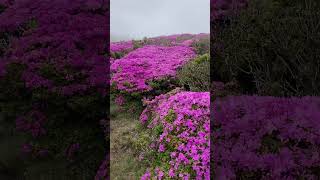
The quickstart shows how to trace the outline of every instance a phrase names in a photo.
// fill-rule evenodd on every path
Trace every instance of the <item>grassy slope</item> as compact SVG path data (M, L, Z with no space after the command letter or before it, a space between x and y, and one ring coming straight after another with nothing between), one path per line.
M135 117L131 114L127 114L119 111L116 106L112 105L111 108L111 112L110 133L111 137L110 138L111 154L110 158L111 162L111 179L114 180L140 179L140 177L146 170L147 166L139 161L137 157L138 156L137 151L134 147L134 143L139 135L139 123L138 117Z

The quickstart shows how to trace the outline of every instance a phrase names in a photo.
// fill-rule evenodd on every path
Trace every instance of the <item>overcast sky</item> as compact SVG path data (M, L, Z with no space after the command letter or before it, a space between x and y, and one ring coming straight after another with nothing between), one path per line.
M111 0L110 4L111 32L111 41L125 40L130 39L140 39L144 37L151 37L163 35L167 35L185 33L209 33L210 29L210 0Z

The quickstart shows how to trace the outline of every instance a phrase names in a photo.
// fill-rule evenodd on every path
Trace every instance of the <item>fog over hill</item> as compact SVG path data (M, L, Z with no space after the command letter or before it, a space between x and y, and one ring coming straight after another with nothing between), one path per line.
M210 0L133 0L111 0L110 6L111 30L111 41L116 41L134 39L141 39L144 37L152 37L164 35L168 35L186 33L196 34L199 33L210 33Z
M116 42L126 40L131 40L132 38L128 36L122 35L117 35L111 34L110 37L111 42Z

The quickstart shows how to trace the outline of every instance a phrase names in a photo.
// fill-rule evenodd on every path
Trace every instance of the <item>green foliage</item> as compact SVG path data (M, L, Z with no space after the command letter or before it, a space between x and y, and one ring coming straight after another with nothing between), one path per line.
M178 86L179 86L179 82L175 79L171 77L164 77L160 79L155 79L147 82L147 84L151 86L153 90L149 92L145 93L148 96L153 97L162 94L164 94L174 89Z
M110 120L110 129L112 129L110 139L110 150L112 155L110 159L111 176L115 179L139 179L145 172L145 171L150 164L149 159L153 157L151 151L149 144L151 143L153 137L151 136L150 131L143 126L137 118L136 118L130 113L125 112L121 113L117 112L118 106L115 106L112 102L111 107L111 113L112 117ZM138 158L142 153L143 159Z
M191 46L195 49L196 54L200 55L209 54L210 50L210 39L208 38L201 38L201 39L194 41Z
M198 57L184 66L180 71L179 69L177 76L179 81L181 85L185 87L190 88L191 91L209 91L210 89L210 57L207 53Z
M252 0L249 4L248 8L240 12L239 16L230 18L230 24L225 27L222 31L217 32L212 42L215 46L213 51L214 59L212 68L214 79L226 82L231 81L234 77L239 83L243 93L257 93L263 95L285 96L298 95L320 95L319 73L320 65L320 3L311 0L301 1L275 0L271 1L263 0Z
M124 86L130 88L134 86L129 82L124 82L123 84Z
M177 116L173 109L170 109L168 113L164 118L167 122L171 123L175 120Z
M192 109L195 110L199 108L198 105L194 104L192 104Z
M159 166L164 166L162 165L170 161L170 153L168 152L161 152L163 153L158 153L156 157L155 163L153 164L157 165L154 167Z
M163 133L163 129L162 125L158 125L153 128L154 132L157 136L161 135Z
M148 41L147 37L145 37L141 40L135 40L131 41L133 42L133 49L137 49L142 47L148 43Z
M135 93L121 92L115 89L111 93L111 97L110 101L113 106L119 106L114 102L117 100L115 100L117 96L122 96L124 99L124 103L125 104L121 105L121 108L116 110L120 111L119 110L123 113L128 113L133 118L138 118L143 110L143 107L141 99L142 99L142 94L140 93ZM118 111L117 113L119 113Z
M145 152L149 150L150 150L149 146L151 142L151 137L149 133L142 131L139 132L139 137L133 141L132 142L132 143L134 147L137 152Z
M114 59L119 59L125 56L125 53L123 52L111 52L111 57Z
M25 27L23 27L27 30L33 29L37 28L38 24L37 20L33 18L26 22L25 26L24 24Z

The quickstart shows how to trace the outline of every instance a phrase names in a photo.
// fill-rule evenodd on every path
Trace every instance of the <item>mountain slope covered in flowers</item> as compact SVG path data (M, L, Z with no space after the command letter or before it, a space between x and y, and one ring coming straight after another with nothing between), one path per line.
M135 123L140 127L134 134L138 134L139 138L132 138L133 147L130 149L135 149L136 153L134 158L139 160L145 169L145 173L140 175L142 179L150 179L154 178L163 179L169 178L200 179L210 179L210 142L209 138L210 130L210 125L209 110L210 102L209 92L204 89L199 88L201 92L191 92L187 86L189 80L186 76L192 76L193 74L189 69L184 71L184 76L181 76L181 70L187 66L191 69L200 65L208 65L209 57L209 34L181 34L176 35L148 38L138 41L124 41L111 44L112 61L111 62L111 78L113 103L122 108L122 113L135 113L141 119ZM198 79L204 83L208 84L209 71L204 72L206 79ZM187 80L181 80L185 77ZM111 168L113 167L111 160ZM111 137L113 133L111 130Z

